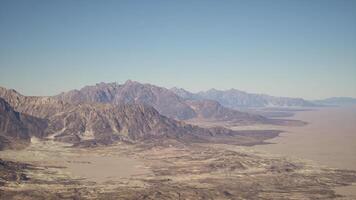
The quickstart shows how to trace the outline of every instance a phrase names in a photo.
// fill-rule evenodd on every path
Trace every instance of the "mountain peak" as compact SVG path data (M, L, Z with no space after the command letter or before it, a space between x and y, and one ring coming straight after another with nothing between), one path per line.
M141 83L140 82L129 79L125 81L124 85L131 84L143 84Z

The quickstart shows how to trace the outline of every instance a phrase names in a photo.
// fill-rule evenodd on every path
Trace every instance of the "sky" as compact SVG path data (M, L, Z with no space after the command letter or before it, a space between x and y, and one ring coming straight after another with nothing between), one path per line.
M345 96L356 97L356 0L221 0L162 1L110 0L0 0L0 86L13 88L26 95L52 95L100 82L115 82L122 83L129 79L145 83L150 83L169 88L175 86L195 92L212 88L221 89L234 88L250 92L263 93L278 96L301 97L308 99L318 99L333 96Z

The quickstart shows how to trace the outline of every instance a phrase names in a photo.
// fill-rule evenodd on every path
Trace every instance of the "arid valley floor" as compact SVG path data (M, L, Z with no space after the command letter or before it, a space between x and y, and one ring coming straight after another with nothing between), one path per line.
M0 152L0 157L5 160L0 163L2 179L0 179L0 199L193 199L352 199L352 196L344 196L334 189L341 186L348 186L356 181L356 171L332 168L327 165L322 165L300 157L291 159L288 155L281 156L268 150L269 145L260 145L251 147L221 144L203 143L187 143L171 139L147 141L135 144L130 144L118 142L109 146L101 146L93 148L86 148L72 147L66 143L42 140L33 138L30 146L22 150L6 150ZM269 141L284 140L284 132L281 136ZM278 126L281 130L291 128ZM297 126L290 129L302 129ZM284 150L280 149L282 155Z

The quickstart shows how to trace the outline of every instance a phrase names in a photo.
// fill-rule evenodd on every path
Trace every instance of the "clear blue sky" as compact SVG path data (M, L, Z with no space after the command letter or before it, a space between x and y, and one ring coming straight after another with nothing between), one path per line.
M232 0L172 1L98 0L42 0L0 0L0 85L17 90L28 95L49 95L99 82L123 82L128 79L151 83L167 87L179 86L194 91L203 90L211 88L224 89L234 88L249 91L281 96L303 97L309 99L315 99L332 96L356 96L356 0L276 0L244 1Z

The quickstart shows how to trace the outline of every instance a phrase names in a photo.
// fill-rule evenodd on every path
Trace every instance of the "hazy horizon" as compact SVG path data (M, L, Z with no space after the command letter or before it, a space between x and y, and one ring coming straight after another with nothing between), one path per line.
M356 2L344 0L289 1L152 1L148 2L128 1L44 1L40 0L26 1L11 1L1 0L0 5L0 86L14 89L26 95L53 95L66 91L101 82L115 82L122 83L129 79L145 83L149 83L167 88L178 87L194 92L213 88L225 90L232 88L252 93L262 93L275 96L298 97L309 99L321 99L336 96L356 97Z

